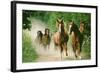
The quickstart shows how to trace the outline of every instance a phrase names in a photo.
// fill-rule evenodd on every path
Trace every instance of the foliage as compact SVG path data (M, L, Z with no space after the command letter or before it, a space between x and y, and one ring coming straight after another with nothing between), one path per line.
M23 26L23 29L27 29L30 30L31 28L31 22L28 18L30 17L30 14L27 12L23 11L23 13L22 17L23 23L22 22Z
M81 21L85 23L85 29L84 34L87 34L85 35L90 36L90 30L91 24L90 26L91 22L90 24L91 20L91 14L90 13L86 13L72 12L58 12L54 11L56 12L52 11L37 11L27 10L23 10L23 16L24 14L23 19L23 25L24 23L24 22L28 25L27 27L29 28L28 26L30 26L32 25L29 25L29 21L25 19L29 17L32 18L34 18L39 19L46 23L46 26L48 26L52 32L56 31L56 20L59 19L63 19L65 23L65 25L67 25L69 21L69 20L73 20L75 23L76 24L78 25L78 28Z
M25 62L34 62L38 57L38 56L35 50L34 50L35 48L32 44L32 40L28 33L29 32L23 31L23 33L22 38L23 36L22 41L23 41L22 44L22 61Z
M84 40L82 48L82 52L84 53L85 57L85 59L90 59L91 57L91 45L90 41L91 43L91 38L86 36L85 35Z

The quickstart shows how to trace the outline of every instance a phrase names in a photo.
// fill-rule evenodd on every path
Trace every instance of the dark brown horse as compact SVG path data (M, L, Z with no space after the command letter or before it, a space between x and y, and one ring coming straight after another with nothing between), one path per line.
M50 34L50 30L47 28L45 28L45 32L42 38L42 43L44 47L44 48L48 48L49 50L50 46L51 37Z
M37 34L36 41L38 44L39 45L43 44L42 43L42 39L43 35L42 31L38 30L40 31L37 31Z
M62 54L65 49L66 55L67 56L68 55L67 50L67 44L69 37L67 33L67 30L66 32L64 28L64 24L63 20L57 20L57 26L58 30L54 35L54 42L55 46L58 46L60 50L61 54L61 60L62 58Z
M76 59L78 56L81 60L81 55L80 55L83 41L83 35L84 25L85 24L81 23L79 29L78 26L73 22L71 22L70 27L70 33L72 36L72 44L73 50L75 54Z

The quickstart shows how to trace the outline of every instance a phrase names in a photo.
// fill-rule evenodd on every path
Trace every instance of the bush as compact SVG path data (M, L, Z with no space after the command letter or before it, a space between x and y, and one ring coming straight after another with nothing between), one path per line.
M27 31L23 31L22 38L23 36L22 41L22 62L34 62L38 57L37 52L36 54L35 48L32 44L32 40L28 32Z

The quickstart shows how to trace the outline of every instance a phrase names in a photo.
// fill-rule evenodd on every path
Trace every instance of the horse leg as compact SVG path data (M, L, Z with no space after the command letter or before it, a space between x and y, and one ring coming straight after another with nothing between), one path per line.
M80 56L81 50L80 45L78 43L77 53L77 57L78 56L80 60L81 58L81 54Z
M61 59L62 61L62 59L63 47L61 44L60 47Z
M45 50L47 49L47 45L43 44L44 51Z
M66 54L66 56L68 56L67 49L67 45L68 44L64 43L64 47Z
M50 44L47 45L48 51L50 47Z
M79 43L77 41L75 46L76 48L76 58L81 57L80 54L80 50Z
M57 50L57 44L54 43L54 49Z
M77 58L76 52L76 48L75 43L72 45L75 56Z
M81 54L79 42L77 42L76 45L76 55L80 60L81 58L80 52Z

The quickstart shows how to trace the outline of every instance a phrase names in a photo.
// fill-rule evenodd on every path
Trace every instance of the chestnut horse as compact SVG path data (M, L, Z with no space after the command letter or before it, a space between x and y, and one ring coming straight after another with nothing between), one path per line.
M81 55L80 55L83 41L83 36L84 24L82 23L80 24L80 28L78 28L78 26L73 22L71 22L70 27L70 33L72 36L72 44L73 50L75 54L76 59L78 56L81 60Z
M62 54L65 49L66 55L67 56L68 55L67 50L67 44L69 37L67 33L64 28L64 24L63 20L57 20L57 24L58 30L54 35L54 45L59 47L61 55L61 61L62 59Z

